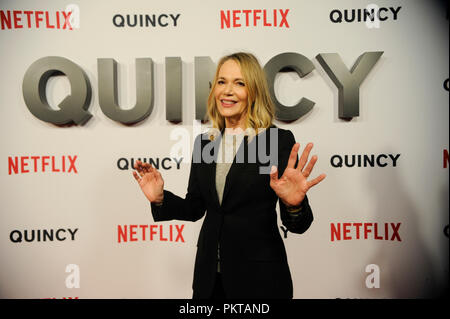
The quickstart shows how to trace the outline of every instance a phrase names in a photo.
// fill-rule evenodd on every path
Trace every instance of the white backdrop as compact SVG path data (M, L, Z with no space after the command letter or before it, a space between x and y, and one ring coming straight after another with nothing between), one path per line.
M315 144L313 151L319 158L314 174L327 173L327 179L308 193L315 219L310 229L304 235L288 234L285 242L294 285L294 298L417 298L432 296L448 285L448 219L448 160L443 159L449 143L448 94L443 82L448 78L448 16L438 1L288 1L229 1L225 3L209 1L102 1L0 1L4 17L16 10L22 11L21 29L4 25L0 31L0 135L1 214L0 218L0 298L190 298L197 237L202 224L178 221L160 223L168 237L170 225L183 227L183 241L161 241L159 234L152 240L141 240L141 227L136 226L138 241L119 242L118 225L154 225L150 208L129 170L119 170L118 159L168 158L175 143L170 137L174 129L185 129L192 141L195 106L194 56L209 56L216 63L221 56L237 51L248 51L256 55L263 66L274 55L286 52L298 52L312 60L315 70L303 79L293 72L279 74L275 83L278 100L287 105L294 105L303 96L316 102L311 112L292 123L275 122L279 127L290 129L303 147L308 141ZM32 115L25 104L22 92L23 75L33 62L45 56L62 56L77 64L86 72L93 89L88 111L94 116L84 125L61 127L42 121ZM150 57L154 62L154 109L150 116L137 124L127 126L111 120L102 113L98 100L97 58L114 58L118 63L119 104L125 109L135 104L135 58ZM370 51L385 51L360 88L360 115L347 122L338 118L338 90L315 58L318 53L338 53L349 69L361 54ZM289 9L287 17L289 28L255 26L220 29L220 10ZM182 123L174 124L165 120L165 57L180 56L183 62ZM401 240L375 240L372 233L357 240L354 228L350 232L351 240L331 240L331 226L339 223L377 223L380 236L384 236L384 223L400 224L398 231ZM332 23L330 13L334 10L364 9L369 4L387 8L400 8L395 20L392 13L376 28L370 28L363 22ZM35 27L34 15L28 28L26 10L49 12L53 20L56 11L64 11L69 3L79 8L79 27L70 30L45 28L45 13L39 29ZM115 27L112 21L115 14L180 14L175 27ZM400 154L395 167L389 159L386 167L332 167L332 156ZM172 161L170 170L161 169L166 188L181 196L185 196L190 165L183 162L178 170ZM55 108L70 91L69 81L61 75L50 79L46 90L50 105ZM64 239L14 242L19 233L63 229ZM76 157L76 172L51 172L51 155L61 167L62 156ZM9 173L9 161L27 156L29 173ZM45 173L40 167L42 156L50 156ZM33 171L33 156L39 156L37 172ZM67 229L78 229L72 239ZM367 284L368 277L379 286Z

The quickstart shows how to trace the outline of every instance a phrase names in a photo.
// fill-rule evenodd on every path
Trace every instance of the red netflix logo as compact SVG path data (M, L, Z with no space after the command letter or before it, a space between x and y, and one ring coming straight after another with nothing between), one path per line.
M73 173L77 174L78 172L76 166L77 155L73 156L68 155L68 156L62 155L64 156L22 156L8 157L8 175L14 174L35 172L52 172Z
M154 224L150 225L118 225L117 232L118 230L118 243L124 242L149 241L154 241L185 242L182 233L185 225L162 225L164 224L157 225Z
M71 25L72 11L60 11L52 12L48 11L20 10L0 10L0 19L1 29L21 29L25 28L32 29L39 29L43 28L48 29L62 29L73 30L73 26Z
M254 10L221 10L220 13L221 29L228 28L251 27L249 26L258 27L258 26L267 27L290 28L287 18L288 12L289 14L289 9L275 9L271 10L263 9L258 9Z
M349 240L356 239L368 239L398 241L402 241L399 233L399 229L401 225L401 223L331 223L331 241Z

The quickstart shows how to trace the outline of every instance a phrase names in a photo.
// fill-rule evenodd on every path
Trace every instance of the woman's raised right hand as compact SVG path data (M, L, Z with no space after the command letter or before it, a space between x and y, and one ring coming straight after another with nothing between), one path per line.
M139 160L135 162L134 167L133 175L136 180L139 184L142 191L149 201L153 203L162 203L163 199L164 181L160 173L148 163L143 163Z

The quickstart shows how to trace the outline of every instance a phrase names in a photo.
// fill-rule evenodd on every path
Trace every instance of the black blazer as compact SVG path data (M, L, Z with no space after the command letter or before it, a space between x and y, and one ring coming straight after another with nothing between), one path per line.
M216 159L221 135L211 141L206 134L196 136L186 198L184 199L164 189L164 200L162 206L151 205L154 221L182 220L197 221L206 214L198 239L193 284L193 298L209 298L213 290L217 267L217 249L220 242L220 265L224 289L228 298L292 298L293 294L292 282L285 249L277 223L276 204L279 199L270 186L270 174L260 174L259 168L264 166L270 170L270 162L258 155L254 161L247 151L262 149L266 144L266 152L274 160L278 154L278 170L280 178L287 165L289 155L295 142L292 132L273 126L258 135L250 141L245 137L237 153L244 151L244 160L236 156L227 176L221 206L219 202L215 186L216 162L203 157L199 163L194 162L203 152ZM295 215L287 212L285 205L279 200L281 223L291 232L301 234L308 229L314 219L306 196L300 214ZM278 135L278 148L269 153L272 138L273 140Z

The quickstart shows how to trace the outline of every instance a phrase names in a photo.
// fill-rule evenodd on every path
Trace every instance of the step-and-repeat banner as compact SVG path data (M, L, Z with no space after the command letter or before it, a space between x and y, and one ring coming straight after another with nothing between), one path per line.
M311 141L318 158L314 174L327 173L327 178L308 193L315 219L309 230L301 235L290 233L279 223L279 231L285 243L294 286L294 298L419 298L439 295L448 285L449 181L448 8L439 1L238 1L68 1L0 1L0 136L1 213L0 218L0 298L190 298L197 238L202 222L153 222L150 206L133 177L132 168L136 159L153 164L162 173L166 189L185 197L194 138L212 124L203 121L209 85L221 56L239 51L252 52L266 70L277 109L276 126L291 130L302 148Z

